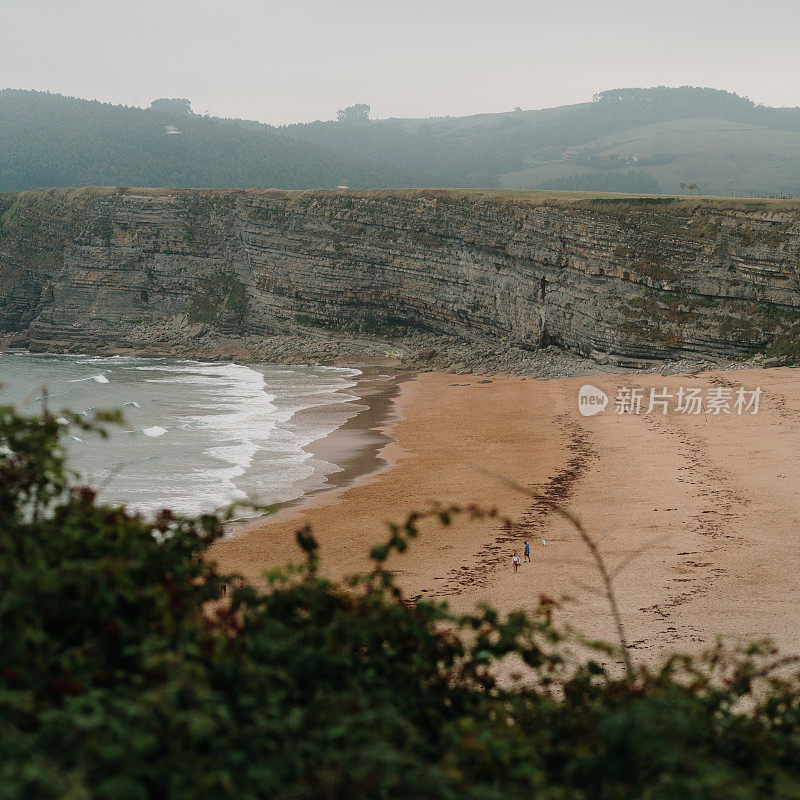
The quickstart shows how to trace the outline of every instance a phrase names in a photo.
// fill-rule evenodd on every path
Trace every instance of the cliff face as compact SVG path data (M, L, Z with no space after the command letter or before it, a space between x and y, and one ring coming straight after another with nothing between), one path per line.
M42 191L0 196L0 330L40 347L144 344L171 320L188 329L200 325L229 334L264 334L326 328L391 336L409 328L454 335L477 345L534 349L551 342L601 361L626 364L681 357L738 356L761 351L796 358L800 318L800 205L792 202L570 197L566 194L437 191L317 192L75 189Z

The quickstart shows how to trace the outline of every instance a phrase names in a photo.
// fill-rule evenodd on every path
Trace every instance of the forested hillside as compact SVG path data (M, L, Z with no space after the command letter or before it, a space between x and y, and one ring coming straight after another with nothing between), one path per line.
M367 163L356 157L338 154L324 147L284 136L270 126L204 117L167 105L163 110L135 108L76 99L48 93L13 90L0 91L0 191L15 191L33 188L99 185L195 187L217 187L332 188L345 179L354 187L414 184L401 169Z
M0 192L40 187L94 185L131 185L161 187L218 187L331 188L344 181L354 188L423 186L533 188L679 194L800 194L800 108L766 108L738 95L714 89L657 87L652 89L621 89L598 93L593 102L536 111L518 111L450 118L368 120L369 105L357 104L340 112L338 120L275 127L251 121L219 119L192 114L188 101L178 98L158 100L150 109L116 106L46 93L14 90L0 91Z

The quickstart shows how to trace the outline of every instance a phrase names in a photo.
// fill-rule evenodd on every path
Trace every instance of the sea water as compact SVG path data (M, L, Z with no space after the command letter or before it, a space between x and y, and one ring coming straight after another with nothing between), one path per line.
M120 409L125 417L123 426L108 426L108 440L72 427L65 430L70 467L80 473L81 481L97 490L102 501L125 504L129 509L148 514L167 507L184 514L206 513L239 501L265 505L289 501L323 487L337 466L313 456L303 448L333 431L362 408L347 390L355 385L359 370L327 367L271 365L246 366L234 363L118 357L0 353L0 405L11 404L31 415L45 403L59 417L64 409L90 418L95 410Z

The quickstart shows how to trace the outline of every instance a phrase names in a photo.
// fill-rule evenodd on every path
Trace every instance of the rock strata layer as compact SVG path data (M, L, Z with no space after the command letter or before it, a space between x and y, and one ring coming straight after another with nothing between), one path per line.
M356 352L419 363L463 357L513 369L525 355L552 345L604 364L639 367L682 359L733 359L762 354L777 361L797 360L800 346L800 204L790 201L610 197L562 194L428 190L352 192L99 189L88 188L0 195L0 332L4 344L51 350L125 349L146 352L218 354L225 348L275 360L306 355L317 360L346 360Z

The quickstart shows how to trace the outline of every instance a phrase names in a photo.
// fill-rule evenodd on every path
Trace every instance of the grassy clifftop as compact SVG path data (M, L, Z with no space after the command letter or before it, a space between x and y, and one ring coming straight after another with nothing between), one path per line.
M566 190L551 190L466 187L411 187L368 189L310 189L298 190L267 188L203 188L112 186L88 186L67 188L46 188L0 193L0 216L4 215L13 204L24 199L33 200L40 198L41 202L78 203L93 199L121 195L137 195L154 197L191 196L210 198L230 196L240 194L244 196L280 196L290 198L401 198L406 200L416 198L439 198L451 200L465 200L506 201L523 205L549 204L554 205L628 205L639 208L660 206L683 209L705 206L751 211L768 210L776 208L783 210L800 210L800 198L738 197L711 195L672 195Z

